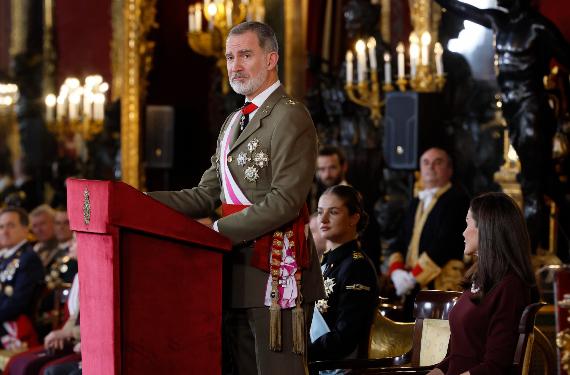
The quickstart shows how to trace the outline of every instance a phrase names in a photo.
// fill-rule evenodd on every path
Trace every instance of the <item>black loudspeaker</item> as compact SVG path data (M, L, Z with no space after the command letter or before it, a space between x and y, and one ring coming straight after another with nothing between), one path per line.
M389 168L394 169L414 170L418 168L418 159L425 150L434 146L444 147L445 142L441 120L441 95L430 93L404 92L391 92L386 94L386 106L384 124L384 145L383 150L386 163Z
M145 130L145 158L148 168L161 168L165 169L172 168L174 156L174 124L175 118L173 106L164 106L150 105L146 107Z

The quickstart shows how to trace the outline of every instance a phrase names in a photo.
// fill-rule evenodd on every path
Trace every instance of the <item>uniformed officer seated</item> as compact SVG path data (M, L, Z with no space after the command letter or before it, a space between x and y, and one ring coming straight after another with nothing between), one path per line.
M321 195L318 205L318 219L320 234L326 241L326 251L321 264L327 298L317 301L311 328L311 343L309 347L309 361L363 357L368 356L366 351L371 323L374 315L374 310L378 303L378 281L376 271L370 259L361 251L357 235L364 230L368 218L363 209L362 199L358 191L349 186L337 185L328 189Z
M26 211L20 208L9 207L0 211L0 266L0 339L4 348L10 349L20 346L23 341L34 343L35 336L30 317L34 306L34 299L37 295L41 287L44 275L44 270L40 259L33 250L32 245L27 241L29 220Z

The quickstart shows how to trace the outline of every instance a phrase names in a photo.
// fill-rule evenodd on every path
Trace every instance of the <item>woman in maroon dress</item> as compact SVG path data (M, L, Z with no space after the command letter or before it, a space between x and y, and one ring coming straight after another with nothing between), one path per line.
M466 219L467 227L463 234L465 241L464 255L476 256L477 260L474 265L467 273L464 283L465 291L451 312L449 318L451 333L449 355L427 375L486 375L510 373L518 336L517 328L522 312L526 306L536 299L536 284L530 260L530 241L523 215L514 201L504 193L487 193L472 200Z

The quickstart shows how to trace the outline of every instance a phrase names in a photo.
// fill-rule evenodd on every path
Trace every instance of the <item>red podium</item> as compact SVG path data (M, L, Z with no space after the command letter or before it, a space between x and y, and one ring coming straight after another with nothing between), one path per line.
M121 182L68 179L67 184L69 217L72 230L77 231L80 278L80 304L82 363L84 374L90 375L133 374L219 374L221 370L221 323L222 255L231 249L231 242L216 232L192 220Z

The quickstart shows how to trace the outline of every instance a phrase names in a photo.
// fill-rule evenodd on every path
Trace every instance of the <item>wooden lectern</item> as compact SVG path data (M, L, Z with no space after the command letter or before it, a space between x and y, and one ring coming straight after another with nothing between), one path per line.
M188 218L121 182L68 179L67 184L69 217L72 230L77 231L80 287L80 305L82 364L84 375L138 374L219 374L221 370L221 331L222 255L231 249L231 242L211 229Z

